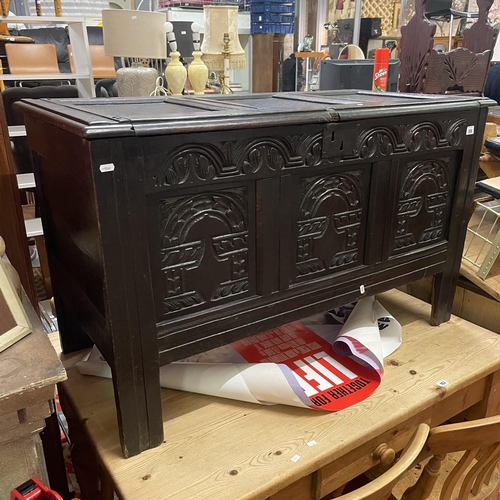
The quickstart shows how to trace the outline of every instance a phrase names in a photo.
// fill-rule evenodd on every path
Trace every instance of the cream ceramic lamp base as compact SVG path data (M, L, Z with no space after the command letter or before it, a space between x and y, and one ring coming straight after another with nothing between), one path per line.
M187 77L187 71L183 64L179 61L180 53L175 51L174 51L170 53L171 60L167 67L165 71L165 75L168 85L168 87L172 93L172 95L181 95L184 88Z
M143 66L134 62L131 68L122 68L117 71L117 84L119 97L149 96L155 89L158 73L156 69L149 67Z
M208 78L208 69L204 62L201 60L202 52L198 51L194 51L192 54L194 59L190 65L188 71L189 80L192 87L195 95L203 95L206 85Z

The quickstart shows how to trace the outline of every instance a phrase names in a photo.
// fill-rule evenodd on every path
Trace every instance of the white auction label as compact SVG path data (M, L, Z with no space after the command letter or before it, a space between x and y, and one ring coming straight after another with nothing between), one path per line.
M294 462L297 462L300 458L300 456L299 455L296 455L290 459Z
M114 171L115 167L116 166L112 163L108 163L106 164L101 164L99 168L101 172L109 172Z
M473 135L475 131L475 127L473 126L468 126L466 129L466 135Z
M306 444L310 447L315 445L318 443L314 440L311 441Z
M437 385L441 387L445 387L445 386L449 385L449 382L443 379L442 379L438 381L437 380L436 385Z

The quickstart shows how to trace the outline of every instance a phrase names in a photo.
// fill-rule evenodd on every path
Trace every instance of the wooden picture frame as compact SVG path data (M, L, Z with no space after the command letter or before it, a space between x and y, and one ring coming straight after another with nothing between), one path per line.
M32 330L32 326L26 314L25 310L17 293L6 271L6 265L2 258L0 258L0 352L6 349L25 336L29 334Z
M397 28L399 24L400 13L401 11L401 1L396 1L395 3L394 1L393 11L392 28Z

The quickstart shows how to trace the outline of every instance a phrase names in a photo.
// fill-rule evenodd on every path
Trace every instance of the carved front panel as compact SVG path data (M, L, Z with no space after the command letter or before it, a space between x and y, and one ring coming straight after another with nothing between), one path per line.
M393 254L414 250L426 245L434 244L447 239L447 235L455 174L454 169L455 161L452 155L448 157L436 158L410 162L405 165L400 178L396 211L396 219L392 250Z
M161 306L158 312L159 319L179 313L189 312L197 309L248 296L255 289L252 260L254 255L249 222L249 203L247 189L242 187L218 191L208 190L202 193L175 197L160 200L158 205L160 228L160 267L162 298Z
M311 168L321 163L322 132L299 133L296 129L288 135L260 135L256 137L241 133L214 134L205 138L205 142L200 142L199 136L187 137L176 147L169 151L160 153L151 160L152 177L148 181L148 190L153 192L166 187L192 185L216 181L220 182L236 177L263 177L282 170L293 168Z
M383 161L392 159L395 155L421 153L459 147L464 144L467 121L463 116L457 116L422 120L410 119L405 123L392 124L387 122L374 121L366 123L359 123L355 127L351 124L341 124L333 123L325 126L322 145L322 157L332 164L349 160L362 160Z
M325 274L333 274L349 266L353 266L362 261L363 242L364 212L368 202L364 198L363 174L360 170L352 172L305 178L301 180L300 191L300 203L298 209L296 253L296 259L292 273L298 280L309 279Z

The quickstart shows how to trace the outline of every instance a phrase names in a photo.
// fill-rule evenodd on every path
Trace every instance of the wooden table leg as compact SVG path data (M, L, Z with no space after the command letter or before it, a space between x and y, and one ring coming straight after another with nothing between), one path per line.
M58 492L61 497L65 500L72 498L69 489L61 443L61 435L55 409L51 416L45 419L46 426L40 435L42 441L48 476L51 488Z
M500 370L490 376L489 385L487 391L487 398L485 398L485 416L487 417L496 415L500 415Z
M465 412L465 418L468 420L473 420L491 416L500 415L500 370L488 376L485 392L485 395L482 401L472 407Z
M69 399L65 396L64 388L60 385L59 390L60 403L67 420L71 445L71 453L72 461L76 477L81 490L82 498L90 500L99 500L100 496L99 480L100 468L97 456L85 430L84 426L77 416Z
M105 469L101 467L100 474L100 484L101 492L99 500L114 500L114 485L109 474Z

